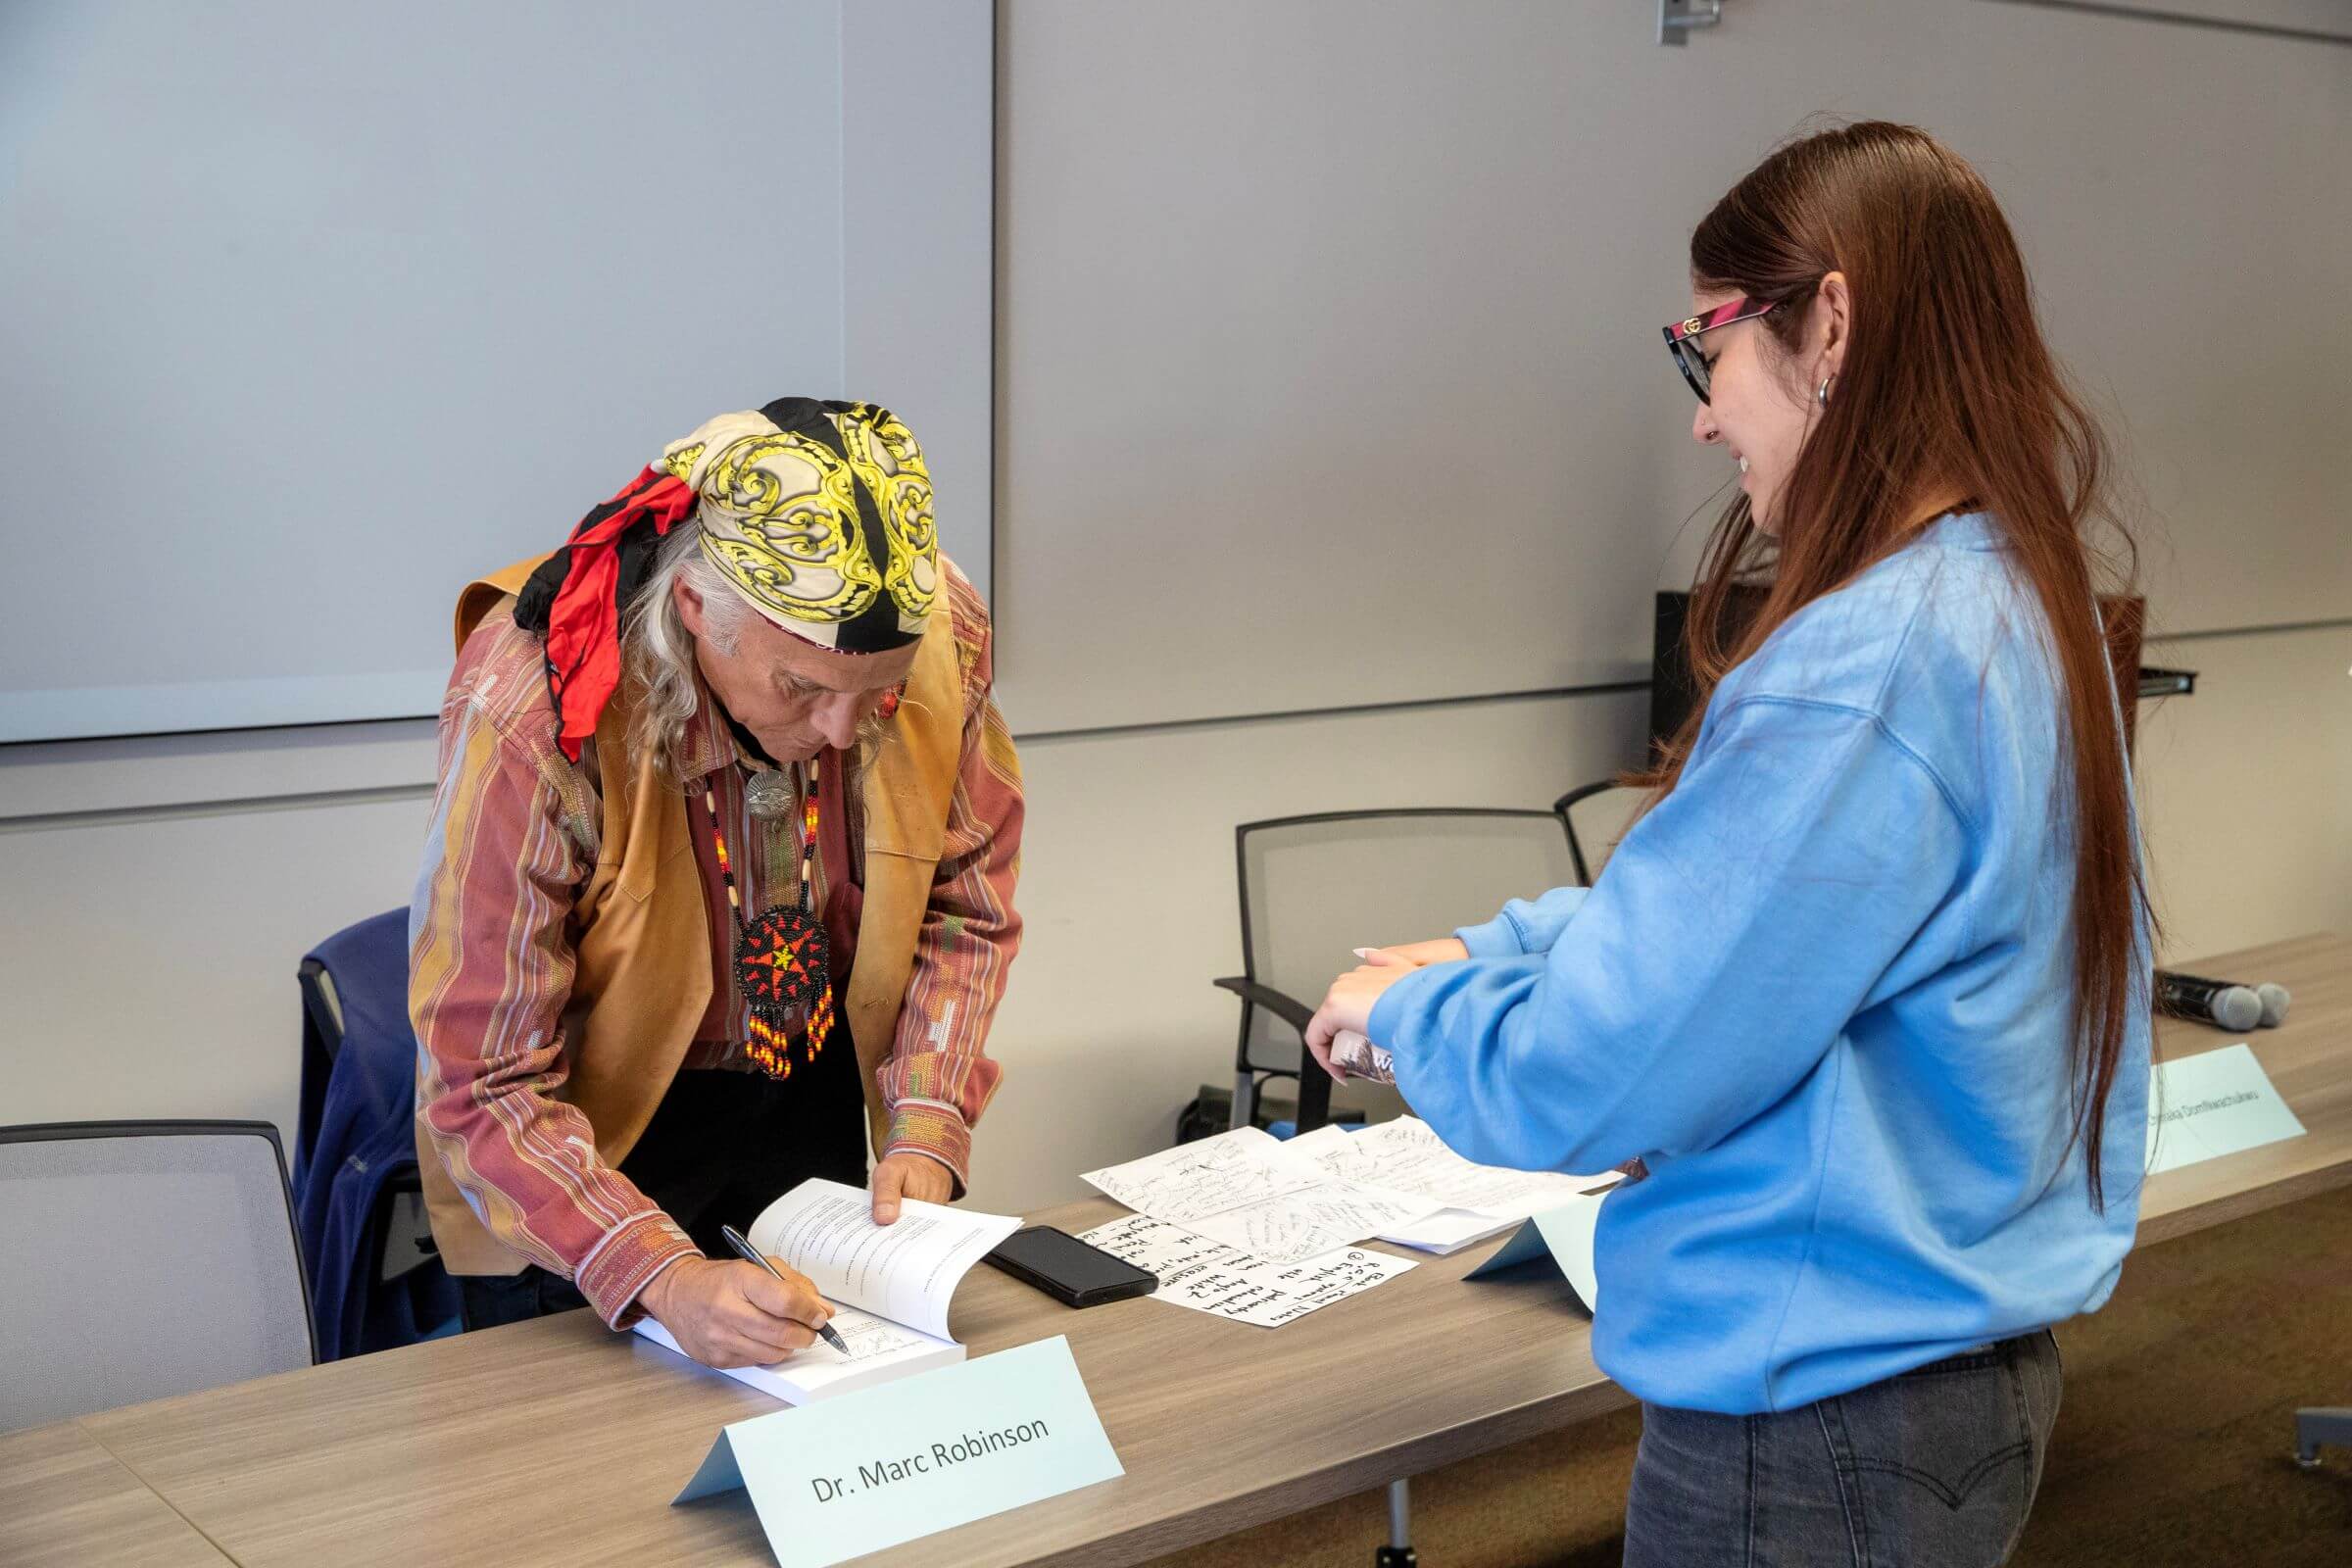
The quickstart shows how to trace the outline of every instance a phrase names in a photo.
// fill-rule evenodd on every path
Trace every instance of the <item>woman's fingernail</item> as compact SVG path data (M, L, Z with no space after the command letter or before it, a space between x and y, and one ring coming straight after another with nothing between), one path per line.
M1352 951L1354 956L1366 960L1372 956L1374 950L1367 948L1357 948Z

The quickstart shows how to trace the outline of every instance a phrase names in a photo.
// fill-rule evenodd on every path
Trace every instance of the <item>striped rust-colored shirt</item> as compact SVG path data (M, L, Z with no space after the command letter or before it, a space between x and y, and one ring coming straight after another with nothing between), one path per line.
M476 1211L521 1216L500 1239L534 1262L571 1278L608 1324L625 1325L645 1285L674 1260L700 1254L675 1223L599 1154L583 1114L558 1096L572 1058L565 1016L573 976L571 907L598 861L602 805L594 742L575 765L558 751L540 643L502 609L486 618L463 648L443 704L439 791L412 915L412 947L458 954L439 987L411 1001L420 1044L417 1100L432 1141L451 1150L462 1186L494 1188L499 1204L467 1192ZM968 1174L971 1130L1001 1077L983 1047L1021 931L1013 901L1024 807L1016 755L992 692L991 621L975 588L945 559L945 594L965 689L962 757L896 1039L871 1087L890 1113L885 1154L919 1152L949 1166L960 1191ZM713 997L684 1066L756 1070L744 1054L746 1008L732 969L733 920L717 871L704 786L714 796L747 910L796 894L796 854L764 856L743 799L747 762L714 707L706 701L682 739L689 823L712 932ZM863 844L861 781L852 764L843 779L853 858ZM855 865L819 867L820 880L861 873Z

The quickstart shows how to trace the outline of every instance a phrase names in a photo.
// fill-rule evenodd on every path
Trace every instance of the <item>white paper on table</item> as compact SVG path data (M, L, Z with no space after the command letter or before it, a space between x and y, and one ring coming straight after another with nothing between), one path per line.
M886 1227L873 1223L870 1198L863 1189L812 1177L762 1210L746 1235L753 1246L808 1277L824 1297L947 1341L949 1305L956 1286L969 1268L1020 1226L1019 1218L968 1211L913 1200L902 1200L900 1219Z
M953 1341L938 1339L848 1306L837 1307L828 1322L852 1348L846 1356L821 1340L771 1365L715 1369L730 1378L795 1405L847 1393L965 1358L965 1348ZM684 1354L674 1338L657 1319L647 1316L634 1326L638 1335Z
M1261 1259L1287 1263L1301 1261L1434 1214L1438 1206L1426 1200L1321 1178L1309 1186L1194 1221L1190 1229Z
M2154 1065L2149 1098L2146 1153L2150 1175L2304 1134L2306 1130L2285 1104L2247 1044L2242 1043Z
M1260 1129L1245 1127L1185 1144L1137 1159L1084 1174L1081 1178L1126 1206L1173 1224L1184 1225L1309 1186L1319 1178L1312 1168L1282 1156L1282 1144Z
M1474 1163L1447 1148L1426 1124L1409 1115L1351 1133L1330 1126L1292 1140L1285 1152L1310 1160L1329 1177L1425 1199L1442 1207L1463 1209L1500 1219L1522 1219L1561 1205L1590 1189L1619 1181L1616 1171L1592 1175L1521 1171Z
M1344 1186L1380 1195L1419 1210L1403 1218L1374 1228L1370 1233L1376 1240L1444 1255L1510 1229L1519 1220L1509 1215L1493 1215L1442 1205L1434 1199L1345 1181ZM1331 1157L1331 1152L1358 1134L1332 1123L1308 1133L1298 1135L1282 1146L1283 1158L1305 1163L1325 1180L1340 1180L1332 1173L1338 1168L1369 1169L1364 1162Z
M1378 1232L1375 1239L1445 1256L1509 1230L1524 1221L1449 1207L1439 1209L1420 1220Z
M1377 1285L1417 1266L1412 1261L1361 1249L1349 1248L1328 1252L1296 1264L1271 1268L1274 1285L1290 1298L1291 1304L1278 1312L1267 1326L1278 1326Z
M1152 1298L1256 1326L1277 1327L1415 1267L1411 1261L1350 1247L1288 1266L1254 1258L1226 1245L1142 1213L1113 1220L1084 1233L1081 1239L1159 1276L1160 1284Z

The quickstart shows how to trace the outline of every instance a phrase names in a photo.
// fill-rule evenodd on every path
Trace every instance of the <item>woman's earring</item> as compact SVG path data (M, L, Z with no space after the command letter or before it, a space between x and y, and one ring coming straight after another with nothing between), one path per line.
M1828 406L1830 389L1834 378L1834 373L1824 377L1818 386L1816 396L1818 405L1824 409Z

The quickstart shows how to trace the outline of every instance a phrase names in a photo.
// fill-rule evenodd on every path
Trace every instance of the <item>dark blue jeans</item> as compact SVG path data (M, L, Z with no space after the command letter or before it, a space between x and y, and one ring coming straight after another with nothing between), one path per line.
M2061 1370L2054 1338L2044 1329L1790 1411L1742 1417L1647 1405L1626 1515L1626 1566L1632 1568L1987 1568L2006 1561L2020 1536L2037 1486L2060 1400Z

